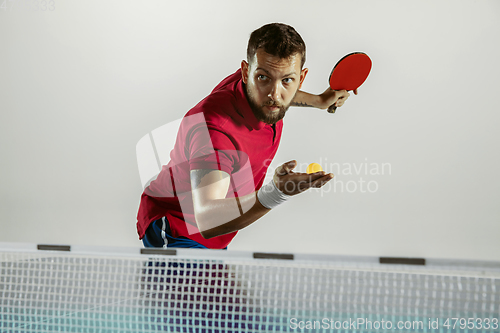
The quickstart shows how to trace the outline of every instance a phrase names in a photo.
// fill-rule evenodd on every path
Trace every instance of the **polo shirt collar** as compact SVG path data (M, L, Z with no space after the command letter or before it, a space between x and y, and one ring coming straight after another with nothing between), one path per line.
M254 114L250 106L245 93L245 87L242 79L240 79L237 85L236 90L237 109L241 112L241 114L244 119L245 124L250 130L254 129L259 130L265 127L267 124L257 119Z

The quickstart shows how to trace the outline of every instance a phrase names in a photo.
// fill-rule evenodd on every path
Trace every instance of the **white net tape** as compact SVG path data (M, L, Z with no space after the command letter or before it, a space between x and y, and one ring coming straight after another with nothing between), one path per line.
M463 267L435 265L418 267L387 265L321 260L258 260L243 256L227 255L223 253L187 251L190 256L130 255L110 255L93 253L22 251L0 251L0 332L278 332L382 332L386 330L363 326L353 331L352 325L344 330L333 330L333 323L360 320L371 321L390 320L394 325L399 321L422 321L425 327L414 332L433 332L446 331L428 328L431 318L476 318L493 320L500 317L500 269L496 266L484 268L473 266ZM308 330L307 323L321 322L323 326ZM467 332L494 331L493 321L490 330L475 329ZM408 332L413 330L392 328L391 332Z

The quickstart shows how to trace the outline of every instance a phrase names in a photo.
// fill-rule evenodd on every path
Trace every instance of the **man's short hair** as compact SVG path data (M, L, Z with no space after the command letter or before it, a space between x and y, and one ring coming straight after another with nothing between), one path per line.
M280 23L269 23L252 32L248 43L247 52L247 60L250 64L258 49L261 48L267 53L273 56L277 56L281 59L286 59L298 53L301 55L301 70L303 67L305 62L306 52L305 44L302 38L292 26Z

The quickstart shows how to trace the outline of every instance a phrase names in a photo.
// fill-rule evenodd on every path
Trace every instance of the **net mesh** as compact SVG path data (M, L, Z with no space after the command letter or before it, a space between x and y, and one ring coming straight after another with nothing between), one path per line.
M488 318L491 322L490 329L462 330L466 332L495 331L494 319L500 317L500 276L480 270L455 271L403 266L400 270L379 265L340 265L334 262L271 260L253 260L238 258L184 258L177 256L130 255L122 257L91 254L44 252L7 252L0 253L0 332L287 332L383 332L379 321L392 321L392 332L422 332L457 331L442 326L437 330L430 327L432 320L438 318L443 323L446 318ZM398 329L395 325L399 322L422 322L423 327ZM359 325L361 319L372 324Z

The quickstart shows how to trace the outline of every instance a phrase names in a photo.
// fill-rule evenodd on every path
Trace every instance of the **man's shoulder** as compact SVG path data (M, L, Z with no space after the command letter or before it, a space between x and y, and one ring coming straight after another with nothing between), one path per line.
M242 79L241 69L238 69L237 71L223 79L213 90L212 93L223 90L233 90L237 87L234 86Z
M235 122L231 114L235 112L231 105L231 96L224 92L227 96L215 98L210 95L199 103L188 112L186 114L183 119L181 127L194 129L200 126L209 128L209 129L223 132L227 129L232 128L231 124Z
M192 115L198 113L203 113L206 121L211 123L220 124L229 121L233 121L240 116L237 110L237 101L238 97L237 86L241 78L241 70L238 71L227 77L213 90L211 94L206 97L188 112L187 115Z
M234 109L236 106L236 101L238 98L239 87L241 79L241 69L238 69L236 72L228 76L219 83L212 91L210 95L209 95L203 100L204 104L212 107L214 103L215 104L220 104L224 108L230 108Z

